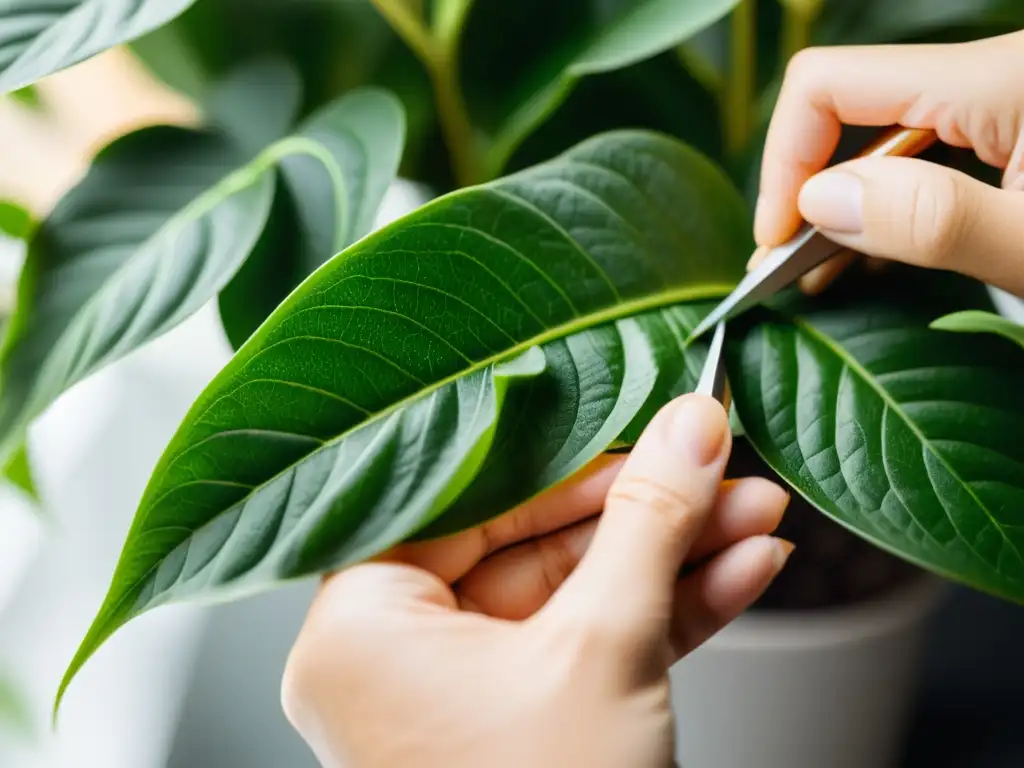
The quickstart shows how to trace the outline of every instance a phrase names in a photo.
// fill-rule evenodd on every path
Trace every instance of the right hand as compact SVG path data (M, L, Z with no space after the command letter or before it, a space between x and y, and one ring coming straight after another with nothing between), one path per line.
M968 43L812 48L799 52L789 63L765 143L754 235L760 248L750 266L757 263L766 249L782 244L794 234L803 220L819 227L833 241L869 256L962 273L1024 297L1024 31ZM934 129L945 144L973 149L982 161L1004 170L1001 190L954 170L913 158L871 157L852 160L824 170L838 144L842 124L869 126L897 125ZM801 278L801 289L817 294L849 264L849 255L826 263Z

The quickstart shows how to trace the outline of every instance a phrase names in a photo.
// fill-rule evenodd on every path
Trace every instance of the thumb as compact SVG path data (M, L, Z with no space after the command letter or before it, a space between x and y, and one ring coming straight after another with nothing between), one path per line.
M960 272L1016 294L1024 293L1024 192L998 189L952 169L916 159L893 157L870 157L848 161L816 175L803 185L799 198L800 214L835 242L871 256L895 260L919 266Z
M553 616L570 615L587 629L596 622L617 635L666 631L672 616L675 588L685 556L707 522L722 480L732 440L726 412L719 402L702 395L686 395L663 407L643 433L607 494L605 507L591 545L578 566L543 610Z

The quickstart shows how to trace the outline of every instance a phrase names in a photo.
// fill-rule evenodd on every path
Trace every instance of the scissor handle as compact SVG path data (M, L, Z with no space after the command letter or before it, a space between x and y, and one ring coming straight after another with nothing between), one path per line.
M930 129L919 129L896 126L885 132L861 151L856 157L881 156L893 156L910 157L918 155L933 145L938 139L936 132Z

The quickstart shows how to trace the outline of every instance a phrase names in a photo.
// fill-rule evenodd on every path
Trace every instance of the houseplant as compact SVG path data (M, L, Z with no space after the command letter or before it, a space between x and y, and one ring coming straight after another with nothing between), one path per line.
M753 190L758 149L782 62L806 43L967 38L1015 28L1022 21L1008 4L906 3L893 13L885 2L760 2L728 0L538 3L302 0L293 4L209 0L120 4L91 0L66 3L63 12L22 0L0 20L0 88L9 92L115 44L131 42L156 71L204 105L205 129L144 128L101 150L88 174L45 220L25 230L30 253L0 357L0 455L16 457L28 424L68 387L169 329L214 299L237 354L199 398L153 474L104 605L65 681L117 627L146 608L177 599L226 600L372 555L406 537L444 534L496 514L575 471L604 449L629 444L659 405L692 385L703 346L685 341L696 322L737 280L752 246L745 193ZM1013 601L1024 595L1024 564L1009 507L1024 486L1021 449L1010 437L1024 416L1014 394L1024 369L1024 352L999 334L956 335L928 325L953 311L989 308L983 293L968 280L895 272L867 290L853 278L814 302L790 296L733 324L728 352L738 423L772 469L825 514L902 559ZM367 235L382 194L398 170L445 195L382 230ZM970 482L981 455L1000 475L980 491ZM924 401L955 401L959 419L944 420ZM873 365L883 351L899 365L883 379ZM909 370L947 366L906 386ZM852 342L867 318L881 334ZM358 43L331 57L333 39Z

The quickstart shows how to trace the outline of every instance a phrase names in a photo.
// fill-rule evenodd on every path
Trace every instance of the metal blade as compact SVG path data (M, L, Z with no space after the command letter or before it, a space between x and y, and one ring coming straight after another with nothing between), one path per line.
M719 323L716 327L708 351L707 356L699 381L695 390L696 393L713 397L725 405L726 389L726 378L723 351L725 331L725 323Z
M845 248L824 237L817 228L806 225L801 231L787 243L772 250L757 268L746 275L737 286L691 333L689 339L693 340L706 332L714 326L757 304L793 283L809 271Z

